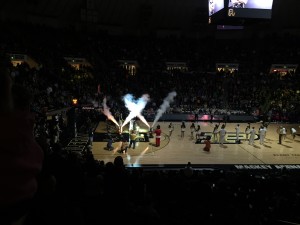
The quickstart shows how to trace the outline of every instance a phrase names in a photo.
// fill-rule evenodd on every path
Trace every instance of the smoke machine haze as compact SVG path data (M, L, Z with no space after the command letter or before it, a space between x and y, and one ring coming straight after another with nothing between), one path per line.
M162 104L158 110L153 123L152 126L153 127L162 115L162 114L166 112L166 111L170 106L170 105L174 100L174 99L177 94L175 91L174 92L170 92L166 98L164 99Z
M107 105L107 100L105 96L102 103L103 109L103 111L102 111L104 115L106 115L108 119L112 121L119 127L119 125L111 113Z

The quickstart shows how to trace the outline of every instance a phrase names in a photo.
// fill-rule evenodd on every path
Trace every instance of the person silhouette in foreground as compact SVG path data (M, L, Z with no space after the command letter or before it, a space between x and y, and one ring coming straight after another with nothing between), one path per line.
M43 160L44 156L43 151L36 141L33 134L33 128L35 119L34 114L30 112L30 100L28 92L21 86L14 86L13 81L7 71L7 66L2 64L0 68L0 125L1 123L0 136L1 145L0 152L0 175L1 179L0 192L0 224L23 224L27 215L30 210L36 193L38 188L38 176L42 169Z
M184 169L183 168L183 173L185 177L190 178L193 176L193 168L191 162L188 162Z

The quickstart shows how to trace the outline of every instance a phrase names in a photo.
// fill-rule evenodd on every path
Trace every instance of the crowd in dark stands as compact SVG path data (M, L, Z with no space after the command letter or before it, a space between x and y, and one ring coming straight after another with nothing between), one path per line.
M270 65L274 63L293 64L300 62L300 37L290 34L270 34L263 37L252 36L246 46L240 42L235 42L209 37L200 40L183 38L116 37L105 34L84 33L69 29L56 29L40 25L20 24L11 22L2 24L0 39L1 60L2 74L9 74L13 84L14 101L21 105L31 98L30 109L36 116L33 128L34 138L41 148L44 156L37 180L38 188L24 209L23 198L11 205L0 204L1 215L0 224L46 225L51 224L93 225L105 223L110 224L246 224L282 224L286 221L299 224L300 191L299 172L285 169L265 171L209 170L192 168L187 177L184 167L175 169L160 169L128 168L124 165L122 156L117 156L113 162L96 161L89 150L81 155L64 149L67 142L79 133L88 133L103 116L99 110L93 110L102 107L102 101L105 96L113 115L128 114L121 97L130 92L137 98L148 92L151 98L143 113L148 114L155 113L169 92L176 91L177 96L168 113L182 113L191 112L225 114L229 112L235 114L255 114L266 120L273 121L299 122L300 78L298 71L283 74L270 72ZM38 62L38 68L32 68L25 63L14 66L10 63L8 55L14 53L29 55ZM92 66L75 69L64 60L65 56L86 58ZM121 60L136 60L140 65L134 77L117 64ZM189 67L188 71L166 71L165 61L186 61ZM238 72L216 71L216 62L228 62L239 63ZM0 152L2 160L8 155ZM11 167L7 174L16 169ZM71 100L78 99L77 105ZM1 170L7 169L0 166Z

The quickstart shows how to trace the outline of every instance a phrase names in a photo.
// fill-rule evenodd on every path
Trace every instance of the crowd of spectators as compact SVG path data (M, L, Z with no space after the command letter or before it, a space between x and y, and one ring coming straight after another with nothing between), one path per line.
M176 91L177 97L168 112L177 112L181 113L198 111L202 112L215 111L222 114L226 113L271 116L273 120L285 121L298 119L295 112L299 110L298 102L299 98L299 79L295 70L283 75L278 72L270 75L270 68L272 64L299 64L300 52L297 36L289 34L266 34L262 37L254 36L240 42L213 38L209 36L200 40L181 38L175 38L115 37L104 34L84 33L66 29L53 29L49 27L9 23L3 25L3 35L1 39L1 50L8 53L20 53L27 54L36 60L39 64L39 68L29 68L25 65L21 65L12 72L15 77L22 73L20 79L34 91L44 90L37 94L35 104L46 107L53 107L57 108L70 106L72 97L78 98L81 104L100 102L104 95L108 98L110 106L113 111L126 111L121 97L128 93L132 93L137 98L146 93L150 95L151 100L145 108L144 113L155 113L162 102L169 92ZM91 64L93 68L83 68L76 70L68 65L64 57L86 58ZM133 76L120 66L118 60L134 60L138 62L137 74ZM188 71L166 71L166 61L182 61L187 63ZM237 71L230 72L223 70L216 72L216 64L221 62L232 63L238 63L239 67ZM99 98L95 98L98 83L102 92ZM15 32L24 32L21 38ZM241 45L246 42L246 46Z
M18 95L18 102L22 103L24 99L32 97L30 109L37 114L34 126L34 135L44 154L43 166L38 177L38 189L23 224L27 225L42 224L100 224L107 221L111 224L129 223L134 224L218 224L222 223L239 224L279 224L283 221L299 222L299 175L298 171L280 170L263 171L201 170L193 169L193 175L186 177L183 168L146 170L142 168L126 168L120 155L113 162L96 161L90 151L86 151L83 156L63 150L65 143L79 131L87 133L102 116L99 111L90 109L100 107L105 96L113 114L127 113L121 98L129 92L138 97L146 93L150 94L151 100L143 113L155 112L169 92L176 91L177 96L169 112L191 112L208 113L213 109L216 113L259 114L271 120L299 121L299 73L293 72L283 75L279 73L269 74L269 68L272 63L298 63L300 56L299 37L291 35L280 36L272 35L261 38L253 36L247 46L210 37L199 40L168 38L163 39L127 37L112 37L108 35L77 32L71 29L59 30L47 27L27 24L4 23L1 28L0 45L1 51L7 54L16 53L29 55L38 62L38 68L32 68L26 63L15 66L5 64L13 81L15 90L25 91ZM92 67L75 69L64 61L65 56L84 57L91 63ZM116 63L121 59L133 59L139 62L139 69L134 77ZM220 61L235 62L240 64L239 70L232 73L227 71L216 72L215 63ZM166 61L184 61L188 63L189 71L166 71L164 66ZM1 214L0 220L7 221L6 217ZM92 107L86 111L83 106ZM71 100L78 99L77 105Z
M49 183L42 183L42 189L38 195L38 202L28 218L28 224L100 224L104 222L111 224L129 223L134 224L210 224L228 223L233 224L285 224L281 221L298 222L300 218L298 214L299 202L299 172L286 170L268 171L250 171L195 169L192 164L189 173L185 172L184 166L174 169L153 169L149 170L141 168L125 168L121 156L117 156L114 162L97 162L91 154L84 160L74 156L69 156L56 153L47 164L47 172L55 177L55 190L49 190Z

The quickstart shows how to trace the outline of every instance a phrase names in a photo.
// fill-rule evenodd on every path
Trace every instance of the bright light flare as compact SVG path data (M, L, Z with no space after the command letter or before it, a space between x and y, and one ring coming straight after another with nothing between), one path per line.
M126 94L123 98L125 105L130 112L126 119L125 120L122 126L123 127L131 120L135 117L138 117L143 123L149 127L151 127L150 126L144 117L141 113L150 99L148 94L145 94L140 98L136 101L135 99L134 101L133 95L129 94Z
M149 146L147 146L136 159L134 163L134 165L140 165L140 159L144 156L142 155L146 154L149 149Z

